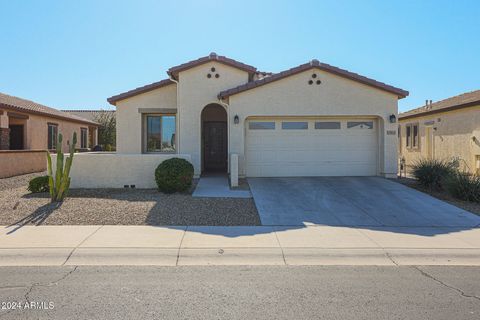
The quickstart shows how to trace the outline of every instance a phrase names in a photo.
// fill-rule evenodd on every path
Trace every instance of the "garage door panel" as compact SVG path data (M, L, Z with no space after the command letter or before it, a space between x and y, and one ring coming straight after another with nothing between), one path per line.
M245 153L246 151L246 170L247 176L254 177L283 176L361 176L376 175L377 169L377 157L378 153L376 125L373 121L373 128L369 129L368 126L347 128L347 120L337 119L341 124L340 129L315 129L314 121L304 120L298 121L309 121L308 129L300 130L290 130L282 129L281 122L277 120L276 130L251 130L247 127Z

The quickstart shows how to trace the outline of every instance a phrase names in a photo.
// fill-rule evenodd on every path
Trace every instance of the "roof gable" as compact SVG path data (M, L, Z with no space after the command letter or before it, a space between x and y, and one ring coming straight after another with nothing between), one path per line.
M122 100L141 94L147 92L163 87L176 83L169 79L163 79L163 80L156 82L140 87L130 90L126 92L115 95L107 99L108 102L113 105L116 105L116 102Z
M188 62L171 68L167 71L168 75L178 80L178 74L183 71L212 61L222 63L247 72L253 74L258 70L254 67L229 58L223 56L219 56L213 52L208 55L209 56L204 57L194 60Z
M224 99L232 95L240 93L272 82L277 81L296 74L315 68L358 82L392 93L398 96L399 99L408 96L409 92L386 84L360 75L346 70L323 63L321 63L317 60L312 60L311 62L283 71L261 79L244 84L234 88L223 91L218 94L218 99Z

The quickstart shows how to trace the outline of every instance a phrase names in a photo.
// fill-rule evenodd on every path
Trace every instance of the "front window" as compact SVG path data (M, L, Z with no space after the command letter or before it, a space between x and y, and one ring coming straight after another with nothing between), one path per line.
M176 123L175 116L171 115L147 115L146 118L146 148L145 148L147 152L175 152L175 143Z
M56 149L58 133L58 125L54 124L48 124L48 149L50 150L54 150Z
M85 128L81 128L81 140L80 147L83 149L87 148L87 129Z

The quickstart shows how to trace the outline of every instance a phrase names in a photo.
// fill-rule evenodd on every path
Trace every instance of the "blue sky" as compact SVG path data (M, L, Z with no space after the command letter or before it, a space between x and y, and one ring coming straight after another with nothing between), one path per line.
M480 1L279 1L219 1L100 1L20 1L0 0L0 92L27 98L56 108L73 109L108 108L106 97L165 78L169 67L203 56L213 51L255 66L260 70L276 72L307 62L313 58L410 91L410 97L399 101L400 111L423 105L425 99L437 100L480 88Z

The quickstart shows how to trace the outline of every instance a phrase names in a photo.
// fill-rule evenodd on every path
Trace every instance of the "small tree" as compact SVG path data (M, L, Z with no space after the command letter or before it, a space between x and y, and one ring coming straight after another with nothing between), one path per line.
M115 147L116 143L116 121L115 112L106 110L102 110L94 115L94 121L100 124L98 131L98 144L102 146L106 151L107 145Z
M52 161L51 156L49 151L47 151L48 175L48 180L49 190L51 198L51 202L58 202L63 201L69 189L71 179L70 179L69 175L73 160L77 138L76 131L73 134L72 144L70 144L70 140L66 142L69 147L69 157L66 159L64 167L64 155L62 151L62 141L63 139L62 134L59 134L56 149L57 158L56 159L56 172L54 177L53 173L52 166Z

